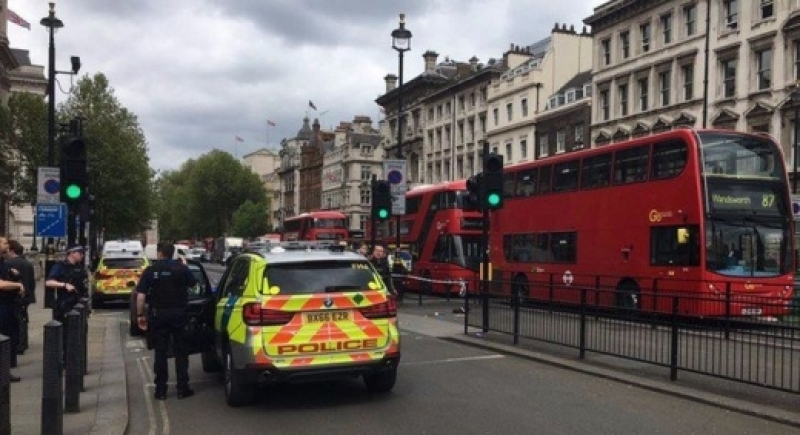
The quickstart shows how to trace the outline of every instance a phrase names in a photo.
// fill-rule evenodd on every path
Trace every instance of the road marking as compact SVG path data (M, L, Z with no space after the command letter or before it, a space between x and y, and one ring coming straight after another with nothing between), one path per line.
M129 339L126 343L126 348L141 348L145 347L145 345L144 340L140 339Z
M145 372L145 364L142 358L137 358L136 360L139 371L143 381L143 386L144 398L146 403L148 418L150 424L148 434L151 435L155 435L157 428L157 423L155 419L155 413L153 403L153 399L150 395L147 376Z
M492 354L490 355L485 355L469 357L451 358L442 359L438 360L420 361L414 362L405 362L401 364L405 366L412 365L427 365L448 363L457 362L463 362L485 360L505 358L505 355L497 354Z

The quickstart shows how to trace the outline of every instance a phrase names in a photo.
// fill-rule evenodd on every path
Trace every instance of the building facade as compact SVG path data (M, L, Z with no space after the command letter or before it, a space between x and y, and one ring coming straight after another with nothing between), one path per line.
M549 37L528 46L511 45L510 49L504 53L502 61L507 70L499 77L493 80L488 89L488 114L486 138L492 151L503 155L506 164L510 164L533 160L535 156L536 126L540 113L554 104L550 102L550 97L555 95L558 100L557 92L570 80L580 73L591 70L592 64L592 36L585 28L579 33L571 26L556 24Z
M307 142L301 145L300 150L300 164L298 169L299 175L299 209L301 213L320 210L322 206L321 199L321 184L323 161L323 155L327 148L332 147L333 134L328 132L321 131L319 120L315 119L313 123L311 137Z
M585 71L576 75L554 94L548 97L548 104L537 116L535 125L536 131L536 146L534 158L538 159L563 153L585 149L591 146L590 136L591 114L591 71Z
M363 237L370 217L371 193L370 181L373 175L382 177L382 166L384 158L383 137L380 132L372 126L372 120L366 116L355 116L351 123L343 122L334 130L334 145L326 151L323 158L322 181L322 208L341 211L347 216L352 237Z
M309 143L312 136L312 132L308 117L304 117L302 126L294 138L282 139L279 152L280 164L277 173L280 193L278 200L280 205L276 211L274 216L281 226L285 218L299 214L300 206L299 200L300 186L300 176L299 174L301 154L301 148Z
M595 8L593 15L585 19L594 34L594 104L592 110L592 138L594 143L602 144L679 127L718 128L770 133L781 141L788 162L793 162L795 119L792 96L798 89L796 84L800 78L800 0L716 0L704 1L614 0Z
M280 192L277 172L280 164L280 154L267 148L262 148L251 153L244 155L242 159L243 165L254 173L259 176L263 184L268 200L269 211L266 217L271 228L276 228L279 224L276 217L276 213L280 207Z

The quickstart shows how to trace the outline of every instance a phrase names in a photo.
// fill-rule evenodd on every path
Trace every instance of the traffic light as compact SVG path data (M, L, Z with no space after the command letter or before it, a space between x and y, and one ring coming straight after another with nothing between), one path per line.
M484 206L491 210L499 209L503 207L504 168L504 160L502 155L495 153L490 153L484 157L483 171L484 177L484 188L482 200Z
M61 202L76 204L81 202L86 197L87 178L86 144L82 139L74 136L65 138L61 142L60 183Z
M461 200L461 208L466 211L481 211L481 191L483 180L483 174L480 173L467 179L466 183L467 191L462 193L460 196Z
M377 180L373 182L372 189L372 219L381 221L385 221L391 218L392 214L392 202L391 188L389 182L384 180Z

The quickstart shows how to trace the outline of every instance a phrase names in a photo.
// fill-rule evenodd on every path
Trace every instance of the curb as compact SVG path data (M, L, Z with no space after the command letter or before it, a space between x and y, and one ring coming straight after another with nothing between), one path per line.
M800 414L759 405L754 403L702 392L677 385L642 378L615 371L592 366L586 363L553 356L516 347L463 335L447 335L439 338L443 340L518 357L622 383L632 386L652 391L671 395L680 398L718 407L723 409L764 419L800 428Z
M118 317L108 317L106 321L105 330L104 353L99 383L98 398L98 408L95 422L89 434L94 435L124 435L127 429L128 423L127 383L123 355L123 341Z

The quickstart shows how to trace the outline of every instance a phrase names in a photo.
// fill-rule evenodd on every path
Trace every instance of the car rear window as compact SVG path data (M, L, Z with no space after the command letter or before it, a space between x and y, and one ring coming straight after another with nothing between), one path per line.
M278 287L280 294L303 294L350 291L371 291L370 282L374 280L373 270L367 261L346 261L338 260L336 261L317 261L297 263L274 264L267 267L266 276L270 288Z
M140 258L108 258L103 260L103 266L108 269L138 269L143 267L144 263L144 259Z

